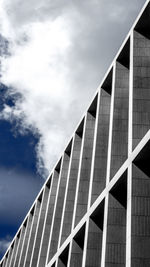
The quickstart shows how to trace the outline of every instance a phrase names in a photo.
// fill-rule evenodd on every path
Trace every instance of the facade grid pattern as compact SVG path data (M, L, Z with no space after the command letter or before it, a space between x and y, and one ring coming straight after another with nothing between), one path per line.
M55 166L38 195L0 263L0 267L114 267L150 267L150 163L150 43L150 0L147 0L139 15L97 90L91 104L80 122L60 159Z

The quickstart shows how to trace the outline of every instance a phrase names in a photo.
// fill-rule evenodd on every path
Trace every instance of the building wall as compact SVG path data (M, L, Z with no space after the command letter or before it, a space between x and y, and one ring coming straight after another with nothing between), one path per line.
M115 58L98 89L89 107L68 144L61 158L48 178L0 263L1 267L76 267L111 267L115 266L122 267L146 267L150 266L150 255L149 251L150 243L150 145L150 28L150 1L147 1L141 12Z

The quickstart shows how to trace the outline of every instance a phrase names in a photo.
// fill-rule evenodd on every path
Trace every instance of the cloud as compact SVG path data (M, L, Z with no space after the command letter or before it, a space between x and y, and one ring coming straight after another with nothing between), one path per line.
M0 239L0 254L3 254L6 250L10 244L11 243L11 239L13 239L9 236L6 236L5 239Z
M64 22L62 19L58 19L53 22L41 23L32 24L27 31L31 41L22 46L16 44L13 47L12 56L2 59L2 82L11 88L8 92L9 96L15 97L16 100L14 108L7 105L6 104L1 115L1 119L7 119L13 122L15 120L19 121L21 132L26 129L32 129L32 131L40 133L41 138L37 148L38 160L38 166L41 167L41 159L43 159L47 169L50 165L49 160L53 155L57 155L58 151L62 145L65 135L65 130L62 130L62 123L64 118L68 112L68 108L71 104L71 101L69 89L67 82L68 69L65 61L66 51L70 50L71 43L68 36L67 30L64 26ZM17 93L19 93L19 97L16 98ZM49 154L47 157L47 152L49 150Z
M0 23L3 35L9 40L10 48L10 56L1 56L1 68L2 82L10 88L7 92L8 95L15 99L15 106L11 107L6 104L1 114L1 119L5 119L17 124L18 130L23 134L28 129L40 135L38 146L36 147L37 157L37 167L44 177L47 172L42 170L50 170L63 149L76 124L92 96L101 79L115 54L140 8L145 1L141 0L126 1L114 0L110 1L102 0L85 1L73 0L69 2L65 0L61 1L33 0L29 1L11 0L6 0L2 2L0 9L2 15Z

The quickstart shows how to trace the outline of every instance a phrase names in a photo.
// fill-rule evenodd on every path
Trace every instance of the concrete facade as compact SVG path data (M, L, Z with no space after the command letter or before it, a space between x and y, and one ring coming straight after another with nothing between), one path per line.
M150 267L150 153L150 0L148 0L145 4L99 87L88 109L76 129L63 154L45 183L6 252L0 263L0 267L114 267Z

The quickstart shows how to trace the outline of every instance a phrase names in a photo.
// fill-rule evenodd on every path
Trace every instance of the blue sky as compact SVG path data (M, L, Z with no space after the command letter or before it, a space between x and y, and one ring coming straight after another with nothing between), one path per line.
M44 181L37 173L36 166L36 160L35 147L38 141L38 137L33 136L32 132L29 132L25 135L17 135L16 128L15 124L11 124L5 120L1 120L0 123L0 241L0 257L3 255L5 244L10 241L15 234L23 219L28 210L41 187ZM6 102L5 97L6 89L5 87L1 90L0 109L2 111L3 105ZM13 104L10 98L7 102L10 105L14 105Z
M1 0L0 7L0 86L0 257L15 233L51 169L65 147L75 127L87 106L107 69L134 21L145 0L88 0L84 1L78 0L58 0L54 1L44 0L33 0L27 1L13 0Z

